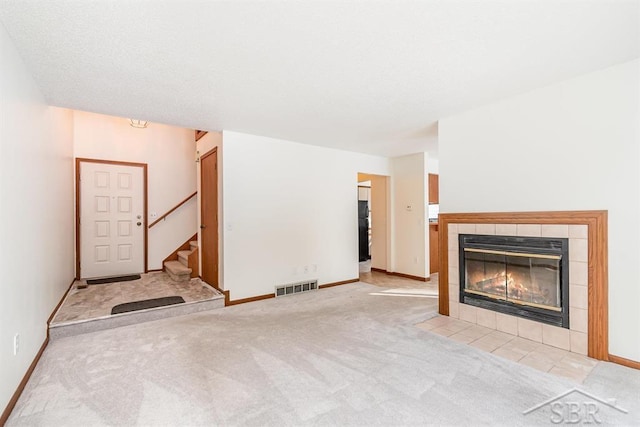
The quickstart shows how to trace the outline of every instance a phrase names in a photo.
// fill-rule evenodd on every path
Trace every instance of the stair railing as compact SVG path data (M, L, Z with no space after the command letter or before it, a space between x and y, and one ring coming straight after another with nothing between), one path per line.
M149 229L156 225L158 223L163 220L173 212L179 208L184 204L197 195L197 191L196 191L180 202L164 214L158 218L148 226Z

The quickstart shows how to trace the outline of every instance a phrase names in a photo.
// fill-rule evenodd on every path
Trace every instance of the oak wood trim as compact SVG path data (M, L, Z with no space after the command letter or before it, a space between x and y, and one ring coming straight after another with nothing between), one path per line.
M213 286L215 288L219 291L224 293L225 297L225 306L229 306L253 302L261 300L270 299L275 297L275 293L266 294L235 300L230 300L230 295L229 291L223 291L217 287ZM336 286L352 283L358 282L359 278L342 281L329 283L317 286L319 289L323 289Z
M49 338L48 333L44 341L38 352L30 365L14 393L8 403L0 417L0 426L4 426L8 420L8 419L24 389L49 342Z
M371 271L372 271L388 274L387 270L373 267L371 267Z
M226 303L226 299L225 302L225 306L231 306L241 304L263 300L272 298L276 297L274 293L269 293L271 294L266 294L235 300L230 300L227 305Z
M609 361L617 364L631 368L640 370L640 362L611 354L609 354Z
M148 227L150 229L168 216L183 205L184 204L197 195L197 191L196 191L180 202L164 214L151 223Z
M191 278L194 278L199 277L199 253L198 248L195 248L192 253L188 256L188 266L192 269Z
M201 275L197 277L204 282L224 295L225 299L225 307L230 305L230 291L221 289L220 287L216 285L210 284L204 281Z
M396 276L415 280L419 281L426 282L430 281L430 278L427 278L419 276L412 275L396 272L387 272L388 275Z
M80 280L81 274L80 263L81 265L80 252L80 163L83 162L137 167L141 167L143 170L143 213L144 220L146 223L148 208L148 165L145 163L140 163L97 159L81 158L75 158L75 183L76 203L75 207L76 213L76 231L75 235L76 239L76 279ZM144 273L148 272L148 229L144 226Z
M72 289L74 282L75 284L76 279L74 278L71 282L61 298L51 313L46 323L47 325L47 338L49 338L49 326L55 315L63 303L71 289Z
M352 279L324 284L318 286L319 289L323 289L346 284L354 283L359 281L359 278L355 278L353 279Z
M157 272L161 272L165 270L162 269L150 269L146 272L148 273Z
M208 131L200 130L196 130L194 131L195 135L195 141L197 142L199 140L208 133Z
M600 209L592 211L556 211L522 212L464 213L440 213L439 218L440 227L439 234L440 263L439 280L439 313L443 315L449 315L448 262L448 227L450 223L462 224L466 223L537 224L579 224L588 226L588 269L589 273L588 282L588 356L600 360L609 360L608 347L608 212Z
M181 251L185 250L189 250L191 241L197 240L197 233L194 235L175 250L168 256L162 261L163 269L162 267L161 271L164 271L164 263L168 261L177 260L178 260L178 252Z

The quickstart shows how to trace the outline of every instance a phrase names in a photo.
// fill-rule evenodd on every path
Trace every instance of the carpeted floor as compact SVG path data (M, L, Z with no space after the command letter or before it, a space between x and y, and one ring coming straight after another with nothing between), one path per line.
M521 365L413 326L436 314L437 299L381 296L379 287L358 283L313 292L263 301L56 340L47 349L6 425L83 425L370 425L550 425L553 414L546 406L526 416L522 412L579 385L571 381ZM627 414L600 403L599 419L605 424L640 424L640 372L607 363L600 363L579 388L606 400L614 397Z

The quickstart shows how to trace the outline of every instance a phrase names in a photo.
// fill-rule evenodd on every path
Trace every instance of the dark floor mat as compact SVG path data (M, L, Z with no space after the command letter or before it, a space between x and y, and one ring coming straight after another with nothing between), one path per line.
M113 307L111 313L112 315L117 314L147 309L152 308L184 303L186 301L180 296L169 296L171 297L166 297L144 300L120 304Z
M106 278L96 279L87 280L86 282L88 285L101 284L129 281L136 280L140 279L142 277L139 275L129 275L127 276L122 276Z

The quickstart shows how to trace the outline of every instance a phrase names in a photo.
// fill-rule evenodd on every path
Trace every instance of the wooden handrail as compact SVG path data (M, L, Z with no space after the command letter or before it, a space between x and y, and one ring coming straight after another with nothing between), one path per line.
M184 204L192 198L197 195L197 191L192 194L183 200L167 212L161 216L153 222L148 226L149 230L151 228L162 220L166 218L166 217Z

